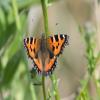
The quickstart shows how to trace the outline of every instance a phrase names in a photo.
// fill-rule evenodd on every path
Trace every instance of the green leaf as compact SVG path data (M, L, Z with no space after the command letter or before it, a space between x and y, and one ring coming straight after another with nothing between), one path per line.
M0 0L0 7L4 8L3 9L3 11L8 12L9 12L9 7L10 9L11 3L10 5L11 0Z
M3 31L5 29L6 23L6 19L5 21L6 18L2 8L0 6L0 27Z
M0 72L2 71L2 67L1 58L0 61ZM1 74L2 73L0 73L0 74Z
M3 84L4 85L9 85L10 83L13 79L16 72L18 68L18 66L22 57L21 53L22 54L21 50L20 49L19 51L16 51L18 52L14 55L12 57L8 62L4 71Z
M2 78L3 74L2 76L3 69L2 68L1 58L0 61L0 91L1 89Z
M8 24L6 31L2 32L0 32L0 48L2 48L6 43L10 37L10 36L15 34L16 28L14 23L13 23L9 25Z

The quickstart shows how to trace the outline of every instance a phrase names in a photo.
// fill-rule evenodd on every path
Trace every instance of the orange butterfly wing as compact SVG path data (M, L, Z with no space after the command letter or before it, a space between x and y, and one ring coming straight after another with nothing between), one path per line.
M46 64L44 71L45 75L49 75L52 74L52 73L56 66L56 62L57 58L56 56L53 56L53 58L50 58L49 63Z
M35 58L37 53L39 49L39 42L36 38L30 37L31 38L27 37L29 38L24 39L24 46L26 47L27 51L28 54L30 58L34 59Z
M27 50L27 53L30 59L31 58L33 60L34 66L33 68L37 70L39 73L42 69L42 63L38 58L38 52L40 48L40 40L32 37L29 38L29 37L25 39L24 40L24 45Z
M48 45L50 49L54 54L56 56L57 56L62 53L64 47L69 44L69 40L68 42L69 36L68 35L60 34L56 35L55 35L48 38Z
M70 44L68 42L69 36L67 35L61 34L57 34L59 35L50 36L47 40L48 45L49 59L50 59L49 64L48 62L45 66L45 75L52 74L52 71L55 69L56 65L57 56L60 54L61 54L62 50L63 50L64 46Z

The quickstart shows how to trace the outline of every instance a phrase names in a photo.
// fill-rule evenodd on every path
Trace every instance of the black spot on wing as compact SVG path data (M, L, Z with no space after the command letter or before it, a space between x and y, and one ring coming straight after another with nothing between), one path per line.
M53 42L53 37L50 37L52 42Z
M54 35L56 41L58 42L58 35Z
M52 44L52 49L54 52L55 48Z
M49 50L48 49L50 59L52 59L54 56L54 54Z
M26 49L26 39L24 39L24 46Z
M32 53L32 49L30 45L30 49Z
M31 45L33 41L33 37L30 37L30 43Z
M35 49L36 48L33 49L34 53L36 52Z
M36 54L35 56L36 60L38 58L38 54Z
M58 49L58 46L56 46L56 49Z
M63 36L64 35L60 34L60 39L63 40Z
M69 36L67 35L65 35L65 42L68 46L69 42Z
M34 40L34 45L36 42L36 37Z
M27 38L26 42L29 43L29 38Z

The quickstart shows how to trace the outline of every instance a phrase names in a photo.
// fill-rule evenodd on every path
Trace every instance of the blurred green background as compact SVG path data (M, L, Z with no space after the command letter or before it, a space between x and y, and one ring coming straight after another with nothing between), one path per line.
M26 33L27 32L26 27L28 12L30 6L35 4L39 4L40 2L40 0L0 0L0 100L35 100L34 85L32 88L30 84L30 79L28 73L29 75L28 68L26 58L24 52L23 40Z

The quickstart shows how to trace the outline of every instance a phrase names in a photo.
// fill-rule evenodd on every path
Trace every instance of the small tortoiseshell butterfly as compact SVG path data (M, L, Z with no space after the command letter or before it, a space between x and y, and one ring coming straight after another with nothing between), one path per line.
M24 46L26 47L29 58L31 58L33 62L34 66L33 69L37 69L35 70L40 74L42 74L46 76L46 75L51 74L53 73L51 72L55 69L56 65L56 62L57 58L59 55L60 54L61 54L64 47L69 44L68 38L70 37L67 35L62 34L58 34L58 35L49 36L48 38L45 38L43 35L40 39L32 37L28 37L25 39L24 40Z

